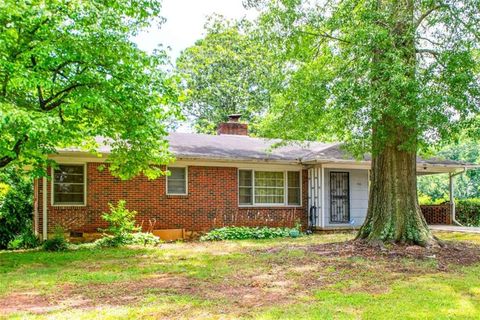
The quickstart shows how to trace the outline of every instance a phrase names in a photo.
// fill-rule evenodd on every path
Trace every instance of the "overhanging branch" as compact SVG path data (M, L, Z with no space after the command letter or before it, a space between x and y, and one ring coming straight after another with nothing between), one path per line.
M14 156L7 155L0 158L0 168L4 167L14 160L19 156L22 146L26 143L28 139L28 135L24 135L23 137L16 141L16 142L11 151L14 155Z
M432 49L421 48L417 48L416 51L416 53L420 54L427 53L436 57L438 57L440 54L441 53L437 51Z
M417 20L414 25L415 26L415 30L418 29L418 28L427 17L434 12L442 8L448 7L448 6L444 4L441 4L434 7L433 7L422 14Z
M318 32L313 32L300 30L298 32L309 35L326 38L329 39L345 43L347 43L351 44L351 42L347 40L340 38L334 36L326 33Z

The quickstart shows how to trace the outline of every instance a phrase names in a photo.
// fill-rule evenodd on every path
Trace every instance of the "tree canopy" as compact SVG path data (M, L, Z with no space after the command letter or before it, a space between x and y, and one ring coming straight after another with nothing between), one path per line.
M87 151L93 151L96 145L95 137L102 136L112 147L110 170L117 176L128 178L141 173L153 178L161 173L156 165L168 162L170 158L164 137L166 133L166 123L178 113L175 106L176 92L161 67L166 63L166 55L160 49L151 54L141 51L132 41L132 37L151 23L161 23L159 1L146 0L112 1L91 0L83 1L43 0L31 1L4 0L0 4L0 135L0 168L14 161L18 165L29 165L41 169L46 163L48 154L55 153L56 147L81 146Z
M417 147L430 147L435 144L453 140L474 118L480 107L479 75L480 57L479 46L480 34L479 1L408 1L407 9L402 9L398 1L357 1L349 0L327 1L303 1L299 0L269 1L247 1L261 8L260 26L263 33L264 45L271 47L287 67L284 71L289 73L285 89L278 93L265 126L274 135L282 134L286 138L334 139L347 142L355 150L371 152L372 128L385 140L391 137L385 117L394 118L397 125L413 130L411 137L402 143L404 147L417 152ZM402 10L412 11L412 22L398 20ZM405 63L404 55L411 55L414 64ZM395 32L406 26L412 30L399 34Z
M214 134L217 124L227 119L228 114L241 113L243 119L248 120L255 132L255 124L259 122L259 118L268 108L270 104L270 87L276 83L280 75L271 58L272 53L252 37L253 31L251 25L245 22L239 23L231 22L216 16L211 18L206 27L206 36L182 52L176 63L176 71L182 80L185 96L182 107L187 117L193 120L195 131Z
M456 139L461 132L472 123L480 110L479 50L480 28L479 1L389 0L344 0L322 1L284 0L251 0L246 3L260 8L259 30L263 44L269 48L283 64L285 79L283 88L271 96L273 102L262 128L269 136L278 136L288 139L335 140L345 142L350 151L359 156L368 151L372 156L372 168L369 205L366 221L358 236L371 241L393 241L426 244L434 242L418 206L416 183L416 153Z

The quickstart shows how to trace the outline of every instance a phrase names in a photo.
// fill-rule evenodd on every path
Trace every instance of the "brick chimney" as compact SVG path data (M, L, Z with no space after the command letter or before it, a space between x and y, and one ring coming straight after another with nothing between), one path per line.
M248 125L244 123L240 123L239 120L241 116L241 114L233 114L228 116L229 119L228 122L221 123L218 125L217 132L218 135L226 134L231 135L241 135L248 136Z

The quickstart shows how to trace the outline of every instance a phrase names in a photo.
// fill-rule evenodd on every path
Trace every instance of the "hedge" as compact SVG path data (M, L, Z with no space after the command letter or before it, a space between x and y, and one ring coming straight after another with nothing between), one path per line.
M469 199L456 199L456 220L462 224L466 226L471 226L480 227L480 198L473 198Z
M293 228L280 228L258 227L240 227L230 226L212 230L200 238L201 241L235 240L252 239L265 239L280 238L291 237L295 238L301 235L300 229L299 227Z

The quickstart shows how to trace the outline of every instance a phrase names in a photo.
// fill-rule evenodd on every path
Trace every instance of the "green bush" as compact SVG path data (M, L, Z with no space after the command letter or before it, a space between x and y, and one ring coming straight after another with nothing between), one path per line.
M137 232L138 233L133 233L130 241L132 245L142 245L146 246L148 245L155 246L161 243L161 242L160 238L156 236L151 233Z
M11 166L0 170L0 249L5 249L11 241L28 231L31 226L33 207L33 182L30 176L27 175L17 168ZM14 241L18 242L19 240Z
M105 229L100 230L119 239L126 237L131 234L138 231L140 228L135 226L135 217L137 212L126 209L126 200L119 200L117 206L109 204L110 210L111 211L107 213L103 213L102 218L108 223L108 227Z
M137 232L120 237L116 237L111 235L106 235L100 239L95 241L95 245L101 247L117 247L125 245L135 245L154 246L160 244L161 242L160 238L150 233Z
M105 232L104 236L96 241L95 242L96 245L102 247L116 247L126 245L157 245L161 242L159 238L150 233L137 232L141 229L135 225L135 217L137 212L126 209L126 200L120 200L116 206L109 204L110 209L110 213L104 213L102 217L108 224L108 228L101 230Z
M480 198L472 198L470 199L460 199L456 200L456 220L462 224L466 226L473 226L480 227Z
M294 228L280 228L258 227L237 227L234 226L230 227L225 227L217 229L212 230L200 238L201 241L235 240L250 239L266 239L292 237L297 237L301 234L298 227Z
M25 230L26 231L21 234L16 236L14 239L10 240L6 248L10 250L27 249L39 247L41 243L39 239L34 233L30 222L29 225L31 226Z
M66 251L68 248L68 243L64 235L64 230L58 227L55 229L55 233L53 237L44 241L43 245L43 249L46 251Z

